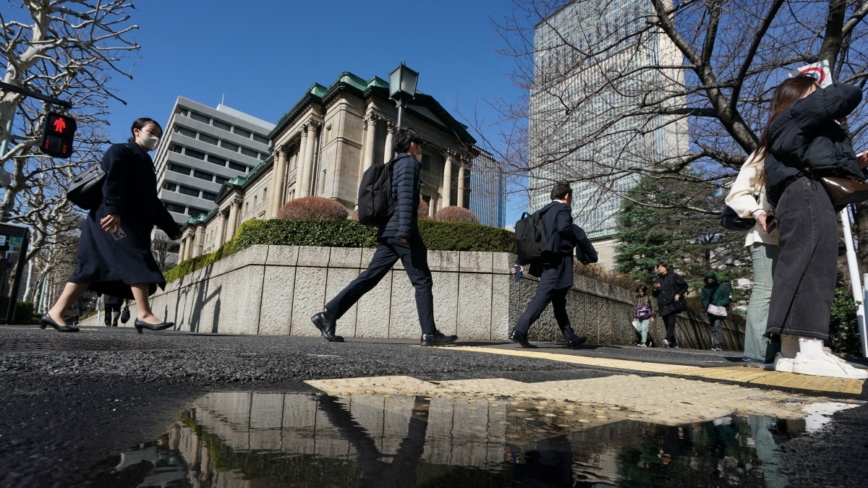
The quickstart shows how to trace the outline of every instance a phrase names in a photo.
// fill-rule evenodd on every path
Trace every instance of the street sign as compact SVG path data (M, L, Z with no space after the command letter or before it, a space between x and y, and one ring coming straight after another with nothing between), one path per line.
M75 132L77 127L75 119L70 116L61 114L54 112L49 112L45 117L42 129L42 134L39 146L42 153L53 157L68 158L72 155Z

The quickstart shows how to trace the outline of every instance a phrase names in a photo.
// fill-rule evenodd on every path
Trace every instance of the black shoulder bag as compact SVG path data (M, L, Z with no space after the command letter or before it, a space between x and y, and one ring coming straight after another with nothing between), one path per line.
M66 198L75 205L85 210L90 210L98 207L102 200L102 187L106 177L106 173L102 168L98 162L82 173L71 180L67 187L66 194Z

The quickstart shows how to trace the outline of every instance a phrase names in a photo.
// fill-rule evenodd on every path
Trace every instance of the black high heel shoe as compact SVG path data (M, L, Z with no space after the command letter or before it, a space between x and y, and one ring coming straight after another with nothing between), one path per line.
M79 328L74 326L58 325L48 314L44 314L40 319L40 328L45 330L46 326L50 326L56 330L60 332L79 332Z
M174 322L163 322L159 324L152 324L136 319L134 322L134 326L138 333L142 335L142 329L145 328L150 330L157 331L163 330L174 326Z

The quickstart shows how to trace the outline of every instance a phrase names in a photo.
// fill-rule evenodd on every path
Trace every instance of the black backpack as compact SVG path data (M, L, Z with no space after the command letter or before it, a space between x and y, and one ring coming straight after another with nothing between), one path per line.
M99 163L93 165L85 171L71 180L67 187L66 194L66 198L75 205L85 210L90 210L98 207L102 201L102 187L106 177L106 174Z
M532 264L540 259L547 240L547 234L541 211L537 211L530 215L526 212L523 213L521 219L515 224L515 239L519 263Z
M358 219L361 224L372 226L379 226L386 223L392 215L394 208L391 185L393 161L387 163L375 163L364 172L358 194Z

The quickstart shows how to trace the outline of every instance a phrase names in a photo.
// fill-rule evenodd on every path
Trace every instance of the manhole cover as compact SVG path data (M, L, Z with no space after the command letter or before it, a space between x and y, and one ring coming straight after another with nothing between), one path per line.
M0 338L0 352L58 351L101 351L170 349L177 349L179 346L167 342L148 340L137 340L125 341L106 339L77 338L73 339L31 338Z

